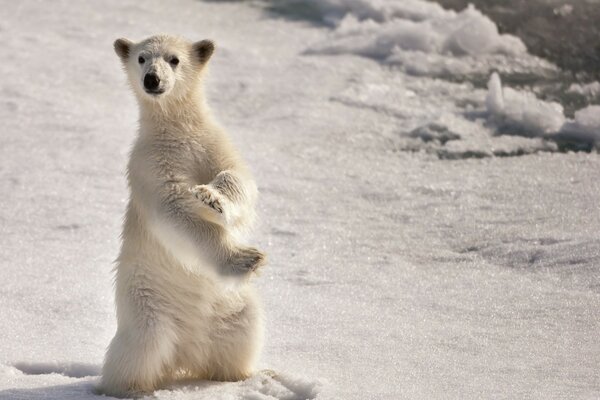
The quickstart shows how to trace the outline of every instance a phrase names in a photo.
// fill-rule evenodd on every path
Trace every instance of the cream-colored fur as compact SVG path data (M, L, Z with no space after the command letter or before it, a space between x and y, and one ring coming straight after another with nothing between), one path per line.
M214 49L211 41L192 43L176 37L161 35L136 43L123 39L115 41L115 49L122 61L140 106L140 132L132 151L128 169L128 180L131 192L122 235L122 248L116 264L116 301L118 329L107 351L99 390L109 395L126 396L152 391L164 383L180 377L222 380L240 380L250 376L261 345L262 329L261 310L248 278L265 261L261 251L240 244L240 238L252 223L257 189L251 176L225 133L212 119L206 107L201 86L203 70ZM148 74L161 82L148 90Z

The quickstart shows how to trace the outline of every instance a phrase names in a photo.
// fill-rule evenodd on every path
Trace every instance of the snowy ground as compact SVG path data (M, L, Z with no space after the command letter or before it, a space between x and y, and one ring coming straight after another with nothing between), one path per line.
M595 153L563 153L565 142L593 149L600 132L596 108L582 110L569 121L558 104L542 103L531 93L501 87L500 81L554 73L555 66L529 55L517 38L498 35L495 26L474 9L458 15L421 1L315 1L308 16L293 3L202 2L189 0L105 2L6 2L0 10L1 75L0 220L2 244L0 254L0 399L96 399L93 390L106 346L115 331L110 264L118 252L120 224L127 196L123 170L136 125L136 108L111 43L118 36L140 39L157 32L179 33L192 39L213 38L218 46L207 85L212 106L253 167L262 194L256 244L267 251L272 262L258 282L267 312L267 341L259 367L278 372L275 379L265 372L240 383L187 382L155 393L157 399L479 399L483 398L592 399L600 398L600 274L600 216L598 212L600 157ZM476 89L470 82L488 80L493 69L501 74L490 81L490 90Z

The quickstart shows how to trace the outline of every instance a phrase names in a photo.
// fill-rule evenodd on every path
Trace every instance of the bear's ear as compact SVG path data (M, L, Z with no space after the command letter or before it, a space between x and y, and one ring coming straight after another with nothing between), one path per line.
M134 43L129 40L124 38L118 38L114 43L114 48L116 53L121 59L124 62L128 59L130 51L131 48L133 44Z
M201 64L205 64L210 58L214 51L215 47L213 42L209 40L203 40L193 44L193 52L195 57Z

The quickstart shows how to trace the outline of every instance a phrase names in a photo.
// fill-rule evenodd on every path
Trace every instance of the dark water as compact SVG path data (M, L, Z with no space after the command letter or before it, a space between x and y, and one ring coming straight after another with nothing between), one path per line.
M498 26L501 33L510 33L521 38L531 53L551 61L581 81L600 80L600 0L435 0L446 8L461 10L471 3L494 21ZM571 7L570 13L567 7Z

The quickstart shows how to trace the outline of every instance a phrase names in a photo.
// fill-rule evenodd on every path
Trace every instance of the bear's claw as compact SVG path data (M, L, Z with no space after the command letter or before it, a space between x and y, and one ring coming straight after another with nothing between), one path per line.
M207 185L198 185L190 189L194 196L208 207L212 209L219 214L223 214L223 207L219 198L218 192L217 194L214 189Z
M230 269L236 274L244 274L250 272L256 272L259 268L265 264L267 259L266 254L252 247L238 249L232 256L230 262Z

